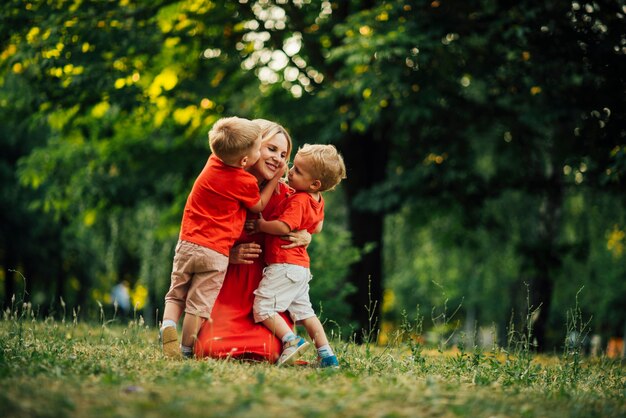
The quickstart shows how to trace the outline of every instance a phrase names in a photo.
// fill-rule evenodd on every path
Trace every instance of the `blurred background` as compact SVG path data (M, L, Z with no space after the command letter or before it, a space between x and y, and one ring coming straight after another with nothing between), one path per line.
M5 310L29 301L40 315L97 320L105 309L107 319L113 317L113 291L130 298L126 315L154 324L160 317L186 196L209 154L207 131L218 118L234 115L275 120L289 129L297 146L307 142L336 144L346 159L349 177L336 192L328 193L326 229L312 242L313 298L330 331L360 339L371 330L384 342L407 320L423 321L424 335L466 335L483 344L503 343L511 331L532 323L532 338L539 350L561 350L573 332L590 332L606 349L608 341L619 342L626 328L626 4L622 1L329 1L302 0L178 1L37 1L5 0L0 16L0 292Z

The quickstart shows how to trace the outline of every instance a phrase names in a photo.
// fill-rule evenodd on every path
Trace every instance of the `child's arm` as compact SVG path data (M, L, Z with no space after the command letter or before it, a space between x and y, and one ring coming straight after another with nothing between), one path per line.
M254 205L248 208L251 212L256 213L260 213L265 207L269 201L271 197L274 192L279 181L282 176L282 170L278 170L278 171L275 177L268 181L261 191L261 197L259 201Z
M256 221L255 226L255 232L262 232L267 233L273 235L285 235L291 232L289 225L282 221L278 220L268 221L261 218Z
M323 220L317 224L317 225L315 229L312 233L317 234L321 232L323 227Z

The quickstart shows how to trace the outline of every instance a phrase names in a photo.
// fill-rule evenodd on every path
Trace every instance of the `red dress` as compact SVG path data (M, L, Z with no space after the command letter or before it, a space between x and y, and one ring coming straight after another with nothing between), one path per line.
M212 322L205 321L199 332L197 341L195 345L195 356L204 357L224 358L229 357L269 361L274 362L278 357L282 349L282 343L262 324L254 322L252 310L254 299L254 292L262 278L262 271L265 266L263 254L255 260L253 264L229 264L225 279L212 311ZM266 219L280 202L285 199L289 190L288 186L283 183L279 183L279 193L273 194L262 214ZM255 242L263 246L264 234L247 235L244 231L235 245L243 243ZM281 314L291 327L293 322L287 314Z

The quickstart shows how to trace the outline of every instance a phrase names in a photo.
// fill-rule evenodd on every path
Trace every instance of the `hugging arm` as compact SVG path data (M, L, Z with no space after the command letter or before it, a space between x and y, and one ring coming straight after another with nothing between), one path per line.
M290 227L285 222L278 220L267 221L261 218L256 221L255 226L255 232L262 232L273 235L285 235L290 233L291 231Z

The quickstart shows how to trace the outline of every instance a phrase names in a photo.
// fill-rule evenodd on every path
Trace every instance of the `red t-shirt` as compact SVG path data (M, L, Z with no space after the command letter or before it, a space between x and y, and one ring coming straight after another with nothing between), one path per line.
M320 201L316 201L309 193L303 192L296 192L283 201L277 206L272 215L268 220L279 220L287 224L291 230L301 230L306 229L309 233L313 232L324 217L324 201L320 193ZM265 259L267 264L284 263L299 265L308 268L310 265L310 259L305 247L301 246L289 249L284 249L280 246L290 243L279 236L267 234L266 241Z
M241 168L228 166L212 154L196 180L186 202L181 226L180 239L194 243L211 249L227 256L236 239L240 236L246 217L246 209L256 204L260 199L260 194L257 179Z

